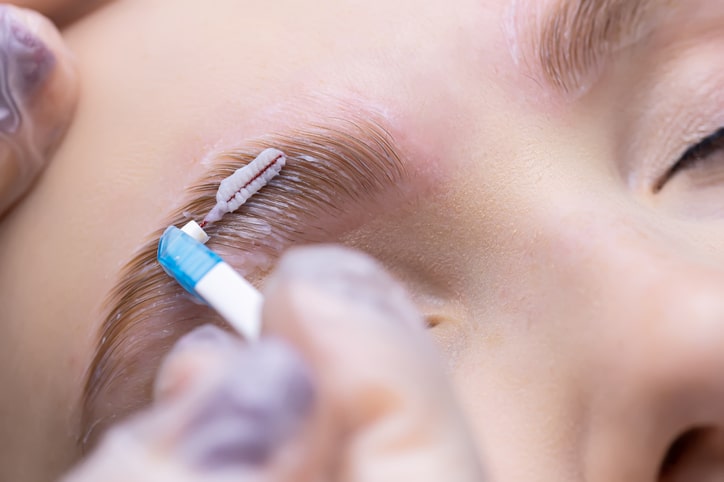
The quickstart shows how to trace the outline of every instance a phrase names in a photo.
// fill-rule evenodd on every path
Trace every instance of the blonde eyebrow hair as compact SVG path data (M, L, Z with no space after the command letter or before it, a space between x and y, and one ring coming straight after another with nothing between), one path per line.
M674 2L670 0L553 0L553 2L543 2L545 6L524 4L534 10L541 8L545 10L530 14L519 1L514 1L510 29L527 31L520 49L514 56L523 58L545 82L561 93L576 94L588 87L608 61L619 51L644 39ZM508 32L509 36L514 35L519 38L519 32ZM548 8L549 3L559 3ZM536 3L540 0L529 0Z
M248 146L218 155L209 173L186 191L189 201L175 209L120 271L119 280L107 299L107 314L99 329L96 350L88 368L80 403L80 448L83 453L93 446L104 429L150 401L155 374L163 354L182 335L203 323L224 324L209 307L194 302L175 281L163 272L156 259L157 241L168 225L181 225L190 218L201 219L216 202L215 197L220 181L254 158L267 147L278 148L287 155L287 164L283 171L235 213L227 214L224 219L208 228L209 246L227 257L227 261L239 269L245 258L234 253L253 253L250 264L242 267L242 274L247 275L261 268L258 256L268 256L271 260L291 244L326 241L332 235L326 219L333 219L337 229L344 229L365 216L362 212L349 206L363 202L370 209L367 200L401 193L408 175L390 134L375 120L355 118L351 120L334 119L331 126L316 125L244 143Z

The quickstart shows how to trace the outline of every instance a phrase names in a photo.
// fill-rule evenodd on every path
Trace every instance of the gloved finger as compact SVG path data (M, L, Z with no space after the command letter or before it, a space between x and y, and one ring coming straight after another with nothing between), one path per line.
M149 409L112 429L105 435L95 452L80 466L63 480L67 482L105 481L168 482L264 481L293 480L283 468L304 465L304 451L294 447L306 447L302 439L316 400L309 369L290 346L278 341L268 340L249 345L213 326L204 326L183 338L163 363L155 388L155 402ZM282 457L286 463L276 462Z
M69 125L78 97L78 82L72 58L55 27L45 18L35 12L0 3L0 216L26 192L41 171Z
M267 333L290 341L311 365L316 379L318 396L316 430L326 432L310 438L326 444L317 451L324 452L326 460L320 460L315 480L370 482L413 480L420 482L447 480L462 482L480 482L483 478L478 456L451 392L436 352L424 331L422 319L400 284L387 275L376 262L364 255L338 247L296 248L284 256L265 289L264 327Z
M432 348L420 327L420 320L403 290L368 258L336 248L303 249L283 259L267 290L265 318L271 331L287 337L295 346L269 338L248 346L216 328L206 327L191 333L179 343L163 365L156 386L154 407L112 430L104 438L95 453L63 482L110 481L211 481L298 482L327 480L364 482L394 480L406 475L423 482L445 478L462 482L482 480L475 449L470 440Z

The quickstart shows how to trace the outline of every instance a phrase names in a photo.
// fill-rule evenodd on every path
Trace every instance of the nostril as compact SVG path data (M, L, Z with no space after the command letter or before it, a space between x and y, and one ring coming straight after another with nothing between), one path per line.
M674 471L684 457L686 453L695 443L695 439L700 436L702 431L707 429L700 428L692 429L685 432L674 440L667 452L660 469L660 480L667 480L667 475Z
M680 435L671 445L661 465L658 480L662 482L700 482L724 480L724 431L711 427L699 427L688 430Z

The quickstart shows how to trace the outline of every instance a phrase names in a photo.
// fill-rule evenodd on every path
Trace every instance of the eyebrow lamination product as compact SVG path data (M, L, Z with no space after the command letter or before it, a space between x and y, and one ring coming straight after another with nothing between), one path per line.
M166 229L159 242L157 258L163 269L191 294L202 300L217 311L229 324L249 341L258 340L261 329L261 312L263 298L259 291L230 266L217 254L203 244L210 238L195 221L190 221L181 229L171 225Z

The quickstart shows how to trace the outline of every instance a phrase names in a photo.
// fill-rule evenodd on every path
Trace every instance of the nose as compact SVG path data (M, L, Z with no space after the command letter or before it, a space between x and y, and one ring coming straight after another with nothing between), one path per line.
M589 346L586 366L592 382L588 400L588 419L590 423L588 450L588 472L592 481L695 481L724 480L724 275L705 260L698 261L680 250L656 247L655 237L642 237L632 242L609 244L598 253L606 259L605 274L598 277L597 289L606 301L596 325L596 342Z

